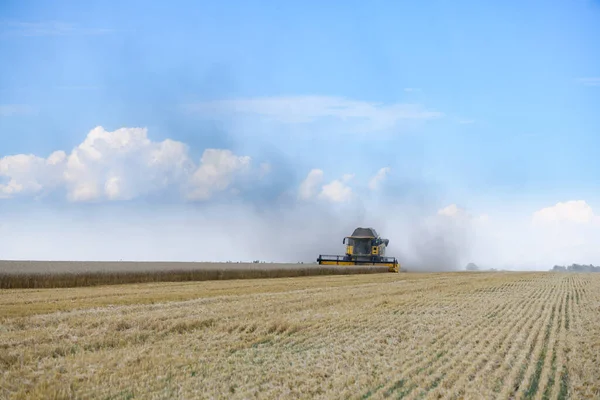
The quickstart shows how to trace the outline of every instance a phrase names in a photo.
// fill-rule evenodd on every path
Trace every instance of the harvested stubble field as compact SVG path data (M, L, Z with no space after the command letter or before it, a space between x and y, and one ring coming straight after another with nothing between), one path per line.
M59 289L0 290L0 357L2 398L331 398L380 399L384 398L555 399L600 398L600 274L520 273L483 273L387 274L172 283L157 283Z

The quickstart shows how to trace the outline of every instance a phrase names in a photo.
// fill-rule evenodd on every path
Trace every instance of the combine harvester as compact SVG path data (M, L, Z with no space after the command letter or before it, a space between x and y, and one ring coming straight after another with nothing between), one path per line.
M380 238L374 228L362 228L360 227L355 229L352 235L348 236L343 239L343 244L346 244L346 255L319 255L317 260L320 265L343 265L347 266L354 265L363 265L386 266L388 267L389 272L399 272L399 263L395 257L386 257L385 252L386 248L389 243L389 239Z

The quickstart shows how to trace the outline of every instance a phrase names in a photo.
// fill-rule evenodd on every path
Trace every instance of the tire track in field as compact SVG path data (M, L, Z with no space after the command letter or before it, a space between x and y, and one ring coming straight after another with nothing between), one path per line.
M316 348L320 345L314 342L322 343L324 338L333 338L341 344L351 345L355 342L363 343L368 342L374 339L373 331L379 332L390 327L389 315L384 312L369 316L379 319L376 323L371 323L363 329L360 335L356 335L357 327L357 322L362 322L365 318L357 317L354 312L347 314L353 319L343 318L343 322L338 320L328 321L327 324L328 328L325 332L329 335L325 336L324 327L320 325L312 325L307 329L303 330L305 335L310 332L310 334L299 340L296 340L292 338L288 339L288 343L293 346L294 340L296 345L303 344L307 342L313 342L312 348ZM416 309L415 302L406 299L404 302L398 304L390 303L389 306L397 307L405 309ZM396 328L402 330L414 324L417 316L410 318L404 318L404 324ZM436 301L435 299L425 299L424 304L432 308ZM370 295L367 297L373 297L374 302L381 303L380 294ZM360 303L364 303L364 299L359 299ZM355 333L351 335L346 335L349 333Z
M404 370L416 364L421 360L422 362L428 362L427 358L423 361L420 357L430 346L425 345L410 349L410 353L406 355L402 359L402 369ZM432 340L427 344L432 345L444 339L448 335L450 335L456 331L448 326L444 326L445 331L441 332ZM386 378L382 378L385 379L374 389L368 391L369 397L383 387ZM386 319L384 323L387 328L383 328L388 330L393 329L393 325ZM468 326L463 328L463 332L472 328ZM499 304L495 308L505 307L506 305ZM414 367L417 368L419 364ZM385 336L385 333L381 334Z
M551 357L545 368L547 372L546 377L546 383L542 392L538 393L537 400L547 400L551 398L557 398L558 390L558 386L556 383L558 379L559 369L563 362L561 352L562 354L564 343L564 326L565 314L564 310L565 304L565 298L566 286L563 278L563 280L559 288L561 294L561 298L558 310L557 323L553 338L554 341L552 346Z
M530 343L529 350L527 358L533 357L528 364L522 360L518 376L516 377L514 389L511 394L520 398L531 398L542 393L539 389L541 376L546 359L552 328L556 329L554 323L558 325L560 320L556 317L557 309L560 305L562 297L560 290L560 280L553 279L556 281L556 298L552 303L548 302L548 307L551 307L552 311L545 321L543 325L539 330L535 343Z
M274 296L246 297L220 304L201 305L190 303L179 309L167 307L155 315L151 308L138 309L135 314L111 310L106 315L114 321L159 317L159 325L192 322L209 314L219 314L219 323L207 330L170 335L132 349L110 348L94 354L81 354L27 363L25 368L57 371L64 366L66 370L59 379L33 376L31 372L12 370L5 375L16 383L21 382L39 394L46 383L49 390L62 390L68 394L70 384L77 389L74 398L102 392L107 395L130 389L136 396L196 398L200 396L238 398L355 398L363 394L376 398L410 396L432 398L439 394L447 398L460 388L467 399L479 387L492 390L494 380L485 380L489 376L517 378L508 365L509 359L521 359L533 344L532 363L540 359L545 342L547 351L539 377L535 378L537 368L526 369L517 395L522 395L538 380L535 398L565 398L564 394L586 399L580 384L584 378L596 383L598 378L584 375L581 357L573 355L573 349L591 357L593 347L585 347L581 333L598 313L595 290L584 277L564 274L512 282L498 281L488 275L486 282L444 279L433 285L423 285L412 303L409 298L413 293L388 283L369 287L290 293ZM44 325L51 335L59 338L53 327L72 330L76 321L88 327L102 318L90 314L85 321L58 315L52 318L60 323ZM258 339L264 334L271 337L267 343L229 355L229 347L243 341ZM294 352L283 345L301 342L322 347ZM227 332L228 327L245 327L258 324L259 330L241 335L237 331ZM292 325L287 332L264 333L279 322ZM99 368L82 384L77 378L90 375L85 365ZM414 372L399 380L389 378L402 377L407 360ZM552 305L556 305L549 338L544 340L552 316ZM465 370L457 360L475 360ZM481 390L477 398L494 398ZM566 317L570 316L570 332L565 329ZM453 383L450 390L441 390L444 383ZM416 372L421 370L432 374L423 378ZM567 348L572 345L571 358L567 360ZM561 392L563 376L568 391ZM531 330L519 336L519 327ZM497 354L505 363L496 366ZM406 339L401 338L401 330L410 334ZM139 357L146 364L134 364ZM528 317L540 315L537 322ZM70 339L60 337L62 345ZM417 388L431 389L425 394ZM293 333L296 324L303 328ZM114 332L118 339L124 333Z
M412 384L400 394L407 395L417 386L412 377L413 371L419 373L433 365L434 362L440 362L441 357L448 353L449 349L464 348L463 352L469 352L473 349L463 345L470 343L476 336L481 334L481 328L488 328L484 331L495 328L489 325L489 320L484 315L476 325L467 325L457 333L454 329L449 329L443 336L449 335L457 339L448 341L443 347L437 348L435 353L429 350L430 346L423 346L420 352L431 352L427 358L420 360L415 357L400 367L403 372L404 379L398 380L389 387L383 394L389 396L398 388L399 382L411 382ZM496 313L496 317L513 314L515 309L521 312L526 312L528 308L521 307L530 299L523 298L519 301L510 303L510 306L500 304L495 307L496 309L501 307L505 310L500 313ZM540 294L545 289L539 289ZM469 303L464 303L465 307ZM433 341L430 345L434 345Z
M458 387L461 393L469 389L473 386L473 382L485 366L490 365L490 361L496 353L488 354L492 347L496 348L497 346L504 347L509 337L514 337L526 324L531 322L531 316L535 315L538 308L538 303L544 300L532 301L528 301L531 299L524 299L529 302L526 310L517 314L509 314L509 318L513 321L508 329L499 329L499 323L491 326L498 332L492 337L491 344L488 340L487 352L477 349L476 355L478 356L477 361L471 361L465 366L460 375L456 375L453 380L446 382L443 388L448 389ZM501 317L495 320L500 323L505 320L506 315ZM539 289L545 293L549 291L544 288ZM438 389L432 396L439 392ZM534 294L533 298L539 297ZM481 389L478 385L477 390Z
M344 322L346 326L340 331L340 325L336 322L343 320L343 316L341 315L334 320L331 320L322 325L316 325L312 331L311 336L302 341L306 344L311 343L315 346L320 347L327 346L327 343L335 343L337 348L338 344L343 348L349 348L339 340L345 336L344 332L356 331L356 326L352 325L353 320L348 323L347 319ZM370 338L373 338L373 332L378 332L377 327L372 322L372 315L369 315L368 324L365 328ZM390 326L389 319L387 319L385 313L381 314L375 314L377 317L379 326ZM358 318L352 312L347 315L354 315L355 319ZM349 335L349 337L356 337L356 335ZM432 299L428 299L429 303ZM307 357L306 353L303 357ZM354 349L356 347L349 347Z
M196 308L190 309L192 304L197 304L197 302L172 303L162 307L146 305L142 306L134 306L134 310L145 311L144 320L155 320L154 315L162 315L156 322L162 325L176 325L201 316L210 310L223 311L230 307L246 314L246 318L254 319L258 316L265 314L264 310L254 311L248 307L248 299L244 295L243 298L237 297L219 299L222 301L213 300L206 300L207 304L203 304L202 308ZM46 328L52 325L57 325L59 321L70 328L62 334L73 333L77 336L81 336L74 327L79 325L77 321L87 316L78 312L73 314L49 316L31 317L30 319L41 321ZM110 323L109 320L121 320L131 326L138 326L141 322L131 319L139 314L123 315L118 314L120 310L131 312L130 307L122 307L114 310L106 310L105 317L96 330ZM42 353L38 352L38 358L47 358L53 354L53 348L45 349L39 346L43 342L39 339L35 342ZM294 311L303 309L303 305L298 305L285 303L284 315L288 315ZM27 345L28 336L27 332L20 331L18 342L13 343L14 346ZM46 339L47 344L56 343L55 348L60 348L64 344L57 341L57 334L53 334ZM267 302L276 302L281 297L251 296L252 299L260 299ZM133 346L138 342L129 340L129 336L118 335L125 340L120 347ZM172 309L173 312L165 314L165 308ZM150 341L154 341L158 338L153 334ZM43 326L39 326L31 332L39 330ZM142 328L151 332L154 328ZM362 298L358 297L356 301L361 302ZM92 347L89 351L93 352L95 347ZM315 304L311 303L311 307L315 308ZM26 333L24 339L23 333Z
M229 307L238 308L241 312L246 311L246 317L251 320L255 317L265 314L264 310L259 311L247 310L247 301L238 297L223 299L219 302L204 305L207 310L212 307L218 310L222 309L225 301L231 303ZM171 313L163 316L160 320L164 323L175 324L201 314L197 309L190 313ZM322 301L313 300L310 306L314 309L332 307L341 302L337 300L333 301L327 298L328 294L321 289L317 289L316 295L320 297ZM298 305L293 302L289 305L286 301L283 312L284 316L304 308L303 304ZM155 306L142 306L141 310L147 310L151 313L163 313L165 308L158 308ZM272 296L264 294L258 297L269 302L276 302L280 298L278 295ZM359 304L366 298L372 297L372 294L360 296L353 296L354 303ZM168 307L175 310L187 307L192 303L184 303L176 305L172 305ZM316 335L323 331L319 323L318 323L313 325L316 329ZM335 329L331 328L331 335L337 336ZM371 290L360 286L361 291L366 290ZM146 316L147 319L152 318L152 314ZM302 295L303 293L294 293L294 295ZM336 288L336 295L340 289ZM112 316L116 311L111 311ZM270 315L265 315L265 318L270 317ZM348 327L349 331L353 327ZM334 326L330 324L329 327Z
M380 322L376 325L371 325L374 330L381 332L381 336L385 336L388 331L390 335L405 332L407 327L411 327L418 323L422 323L422 315L428 318L443 318L444 313L443 308L440 304L440 299L435 298L431 298L423 303L423 307L419 309L420 313L414 313L410 312L400 316L390 316L388 312L384 311L374 315ZM367 343L374 338L370 330L365 329L359 335L353 335L350 339L350 345L355 342L362 343ZM452 333L452 329L446 324L443 331L437 331L437 336L429 343L432 345L444 339L447 335ZM452 305L448 305L452 313L457 308ZM497 305L496 308L501 308L503 305ZM415 310L416 307L409 307Z
M569 330L566 334L564 357L564 363L561 369L559 398L567 398L573 396L579 398L589 398L592 390L590 384L595 380L590 375L590 366L594 364L593 359L597 357L600 346L594 351L594 342L597 338L597 324L591 323L589 316L597 314L600 308L594 310L592 302L586 292L587 287L592 283L590 279L593 275L589 273L577 273L571 277L571 284L569 308ZM600 387L596 386L596 393L592 396L595 398L600 396ZM592 368L597 367L597 360Z
M347 346L356 346L356 343L368 345L374 339L373 331L383 332L379 335L380 337L385 336L385 331L393 329L397 331L398 327L390 321L389 317L386 313L376 314L379 320L377 325L370 323L369 325L369 329L363 329L361 335L348 335L348 339L344 342ZM428 313L427 308L435 309L435 305L438 304L439 300L431 297L411 304L406 308L413 309L418 309L422 313ZM446 335L451 334L453 330L449 330L448 326L446 331L439 332L436 338L430 343L432 344L443 339ZM411 315L412 318L404 322L403 326L405 327L413 324L420 319L417 315ZM415 355L415 351L417 352L416 356L419 356L423 352L427 350L422 347L413 350L408 357ZM417 308L415 304L421 304L426 307L425 310ZM322 339L318 332L315 337ZM343 331L348 331L353 329L346 329ZM431 296L431 292L426 295ZM353 327L354 331L356 331L356 327ZM343 335L338 335L339 337Z
M549 320L546 325L543 336L537 343L533 353L537 356L529 364L525 374L526 378L521 384L519 397L528 400L541 397L543 393L543 386L548 374L552 373L550 368L551 364L551 358L548 354L549 348L552 354L552 345L555 340L555 332L559 329L561 324L560 317L560 311L563 299L562 296L562 280L560 276L554 275L551 283L555 286L555 298L551 305L552 309Z
M350 310L344 317L350 316L355 318L349 321L346 317L343 324L336 323L339 321L327 321L328 326L335 329L335 335L343 338L343 334L356 329L356 325L354 323L356 319L356 314ZM364 307L365 303L370 303L365 300L370 300L370 302L380 302L379 298L386 295L385 291L367 294L362 296L358 296L352 293L351 301ZM422 290L422 288L415 288L411 289L399 292L408 299L393 304L395 307L413 309L418 302L410 299L414 292ZM310 326L303 330L305 334L310 332L313 334L304 338L303 341L308 341L312 339L323 339L323 327L319 324L310 324ZM350 301L348 297L336 300L336 304ZM312 300L323 308L322 304L325 300L316 300L313 298ZM397 288L389 288L394 290L389 294L399 293ZM433 299L427 299L426 303L433 303ZM328 307L332 307L332 304L327 304ZM406 324L412 323L407 320ZM302 308L307 307L304 304ZM351 309L357 309L350 306ZM389 322L384 324L388 326Z
M546 309L546 305L553 292L553 287L545 284L541 282L544 289L545 296L535 296L535 300L531 302L535 305L535 312L536 318L526 318L524 322L524 328L513 333L502 345L496 352L498 354L500 362L489 366L490 371L487 374L486 384L484 386L489 397L498 396L498 392L502 386L506 387L506 375L512 371L514 375L519 373L512 368L515 360L527 344L534 336L534 329L536 325L544 316ZM470 384L469 390L479 389ZM479 381L483 379L481 374Z
M572 346L571 339L572 331L574 327L575 320L574 316L575 312L574 305L575 301L574 291L576 283L574 275L568 276L567 283L565 310L565 318L564 325L565 329L562 352L562 364L560 370L557 399L565 399L570 397L571 386L569 374L570 370L569 366L570 362L570 358L567 349Z
M565 277L564 294L564 302L562 328L560 335L560 342L557 351L556 377L552 392L553 398L566 399L569 393L570 383L568 361L568 350L571 346L570 340L571 332L573 328L573 315L574 311L573 292L573 288L575 283L573 275Z
M524 379L528 370L528 361L534 353L545 333L545 328L548 324L552 315L552 308L559 296L553 283L549 282L547 284L554 296L550 296L543 302L540 308L540 316L530 326L526 334L525 341L520 344L512 355L510 365L516 365L509 372L508 376L501 377L500 380L505 383L504 389L500 394L500 398L514 398L527 385ZM554 297L554 301L550 301Z
M600 325L598 322L598 316L600 313L600 282L597 280L593 280L592 275L598 276L598 273L581 276L582 290L582 301L580 313L581 327L578 333L579 338L577 351L581 355L574 364L578 372L577 380L573 382L574 389L572 396L582 398L600 398L600 380L598 372L598 365L600 365Z
M457 339L452 339L446 343L445 347L440 348L445 352L448 347L456 347L456 345L469 340L477 333L477 328L488 325L486 320L482 317L475 327L467 325L465 326L456 334L456 330L449 327L447 327L447 331L441 336L435 339L429 343L430 346L421 348L422 352L425 352L430 347L439 342L443 341L447 335ZM507 304L499 304L494 307L492 314L503 315L512 311L512 308L506 308ZM513 303L513 308L517 308L519 305L515 306ZM524 300L519 304L524 304Z
M542 374L545 370L547 354L553 328L556 329L554 325L556 319L557 303L559 300L560 296L558 292L556 302L552 305L552 310L549 321L547 323L543 336L539 342L538 340L539 348L533 351L537 356L536 362L531 362L526 373L528 377L521 385L522 389L520 398L530 400L536 396L540 387L540 382Z
M519 313L515 314L509 314L493 319L495 325L490 322L488 330L482 331L478 334L485 340L479 340L480 344L473 352L477 359L468 363L465 367L461 375L456 374L451 380L444 381L440 387L429 395L434 398L443 392L452 389L460 388L462 390L480 380L482 374L487 374L487 370L491 369L494 365L492 361L497 355L497 349L505 347L507 343L512 344L514 338L530 320L530 317L534 315L539 303L530 301L527 307L523 307ZM466 357L455 357L454 361L437 374L443 376L445 370L458 369L458 364L465 362ZM501 323L508 317L513 321L507 325ZM487 333L491 330L497 332L491 336ZM549 289L542 288L541 290L549 293ZM503 325L508 326L504 329L499 329ZM432 389L431 385L426 389ZM475 387L481 388L480 384ZM524 300L526 303L529 299Z
M573 336L573 332L577 330L577 320L578 314L575 307L576 301L575 292L578 281L578 275L570 275L568 281L569 282L566 301L565 328L565 345L563 349L563 362L560 373L560 382L558 396L559 399L565 399L570 397L572 391L571 378L571 374L572 370L571 365L571 355L568 349L573 350L574 345L572 337Z
M394 338L398 331L402 331L402 328L410 327L420 320L418 315L412 315L409 319L400 317L394 318L390 321L389 313L385 312L370 315L368 321L361 320L369 324L362 329L353 324L355 320L350 321L343 331L352 334L347 335L339 334L338 325L333 325L336 332L336 341L344 347L349 348L354 348L369 347L373 345L373 341L386 337ZM323 334L319 331L315 331L313 336L307 340L310 340L323 342ZM432 344L444 338L444 336L453 333L449 330L444 333L440 332L437 337L432 340ZM438 300L430 297L424 304L427 304L429 308L433 309ZM419 347L410 352L408 357L413 356L416 351L416 357L421 353L427 349ZM394 320L405 320L399 329L398 324L394 324ZM372 332L382 332L375 337ZM427 314L427 309L420 311ZM356 334L357 329L362 333ZM377 322L373 321L373 317L377 319ZM414 309L416 307L408 307Z
M352 309L346 314L341 315L333 320L328 320L318 324L312 324L310 335L301 340L302 344L307 345L302 351L326 347L328 343L334 343L343 347L348 348L348 346L344 346L342 341L346 334L356 330L356 326L352 324L353 320L349 322L343 318L351 315L357 318ZM368 337L373 339L373 333L378 331L377 326L372 323L372 315L369 315L368 325L364 330ZM390 327L389 319L383 314L375 314L378 318L378 327ZM294 341L299 344L298 340L287 340L288 345L294 345ZM345 326L341 331L339 322L343 320ZM427 303L434 303L434 299L426 299ZM348 337L356 339L358 335L348 335ZM274 345L279 346L282 342L274 342ZM383 293L377 293L378 298L385 294ZM364 297L370 299L371 294ZM406 321L407 325L412 321ZM306 329L302 333L306 335ZM406 302L407 305L412 302Z
M442 362L442 364L452 361L451 363L445 370L455 367L464 357L474 351L479 355L481 352L481 348L486 342L486 340L478 340L479 345L473 350L470 346L464 347L469 350L464 350L459 354L450 359L450 357L446 357ZM488 315L494 319L504 318L507 315L513 315L515 314L511 311L516 308L521 313L526 313L530 310L533 310L532 305L533 303L529 301L529 298L525 298L515 306L514 303L512 309L508 309L506 313L499 314L497 313L489 313ZM439 389L436 389L436 393L443 389L449 388L458 380L462 378L462 376L455 376L449 380L443 381L444 374L442 373L432 382L430 386L426 387L425 391L429 390L438 386L440 381L443 382ZM487 329L483 330L473 328L474 334L485 337L488 337L488 331L493 330L497 330L495 326L486 321L484 325ZM538 297L543 293L544 289L542 288L534 292L534 297ZM529 303L529 307L522 308L523 303ZM494 340L500 334L500 330L493 337ZM468 345L472 341L469 337ZM421 395L425 394L422 390ZM515 323L519 321L516 319Z

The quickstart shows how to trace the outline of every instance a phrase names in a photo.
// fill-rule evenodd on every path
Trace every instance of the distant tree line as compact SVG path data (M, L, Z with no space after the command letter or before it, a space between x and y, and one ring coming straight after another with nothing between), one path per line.
M465 269L468 271L479 271L479 267L474 263L468 263Z
M465 268L466 271L483 271L494 272L498 272L499 270L492 268L483 269L478 266L474 263L469 263Z
M595 266L591 264L589 265L576 264L572 264L572 265L566 267L564 266L560 266L556 265L553 267L551 271L558 272L600 272L600 266Z

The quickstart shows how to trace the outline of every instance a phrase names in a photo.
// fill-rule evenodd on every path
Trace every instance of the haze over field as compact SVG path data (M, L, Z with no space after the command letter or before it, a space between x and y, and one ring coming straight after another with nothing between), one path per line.
M0 51L8 62L0 64L0 259L69 260L114 260L315 262L317 255L343 253L342 239L358 226L373 227L391 242L388 251L410 270L454 270L473 262L484 268L549 270L554 264L600 264L600 200L598 196L600 125L600 3L591 1L547 4L508 2L492 6L467 2L429 5L386 2L376 5L334 2L326 9L311 1L274 8L261 2L200 5L186 1L173 5L132 1L121 4L5 1L0 6Z

